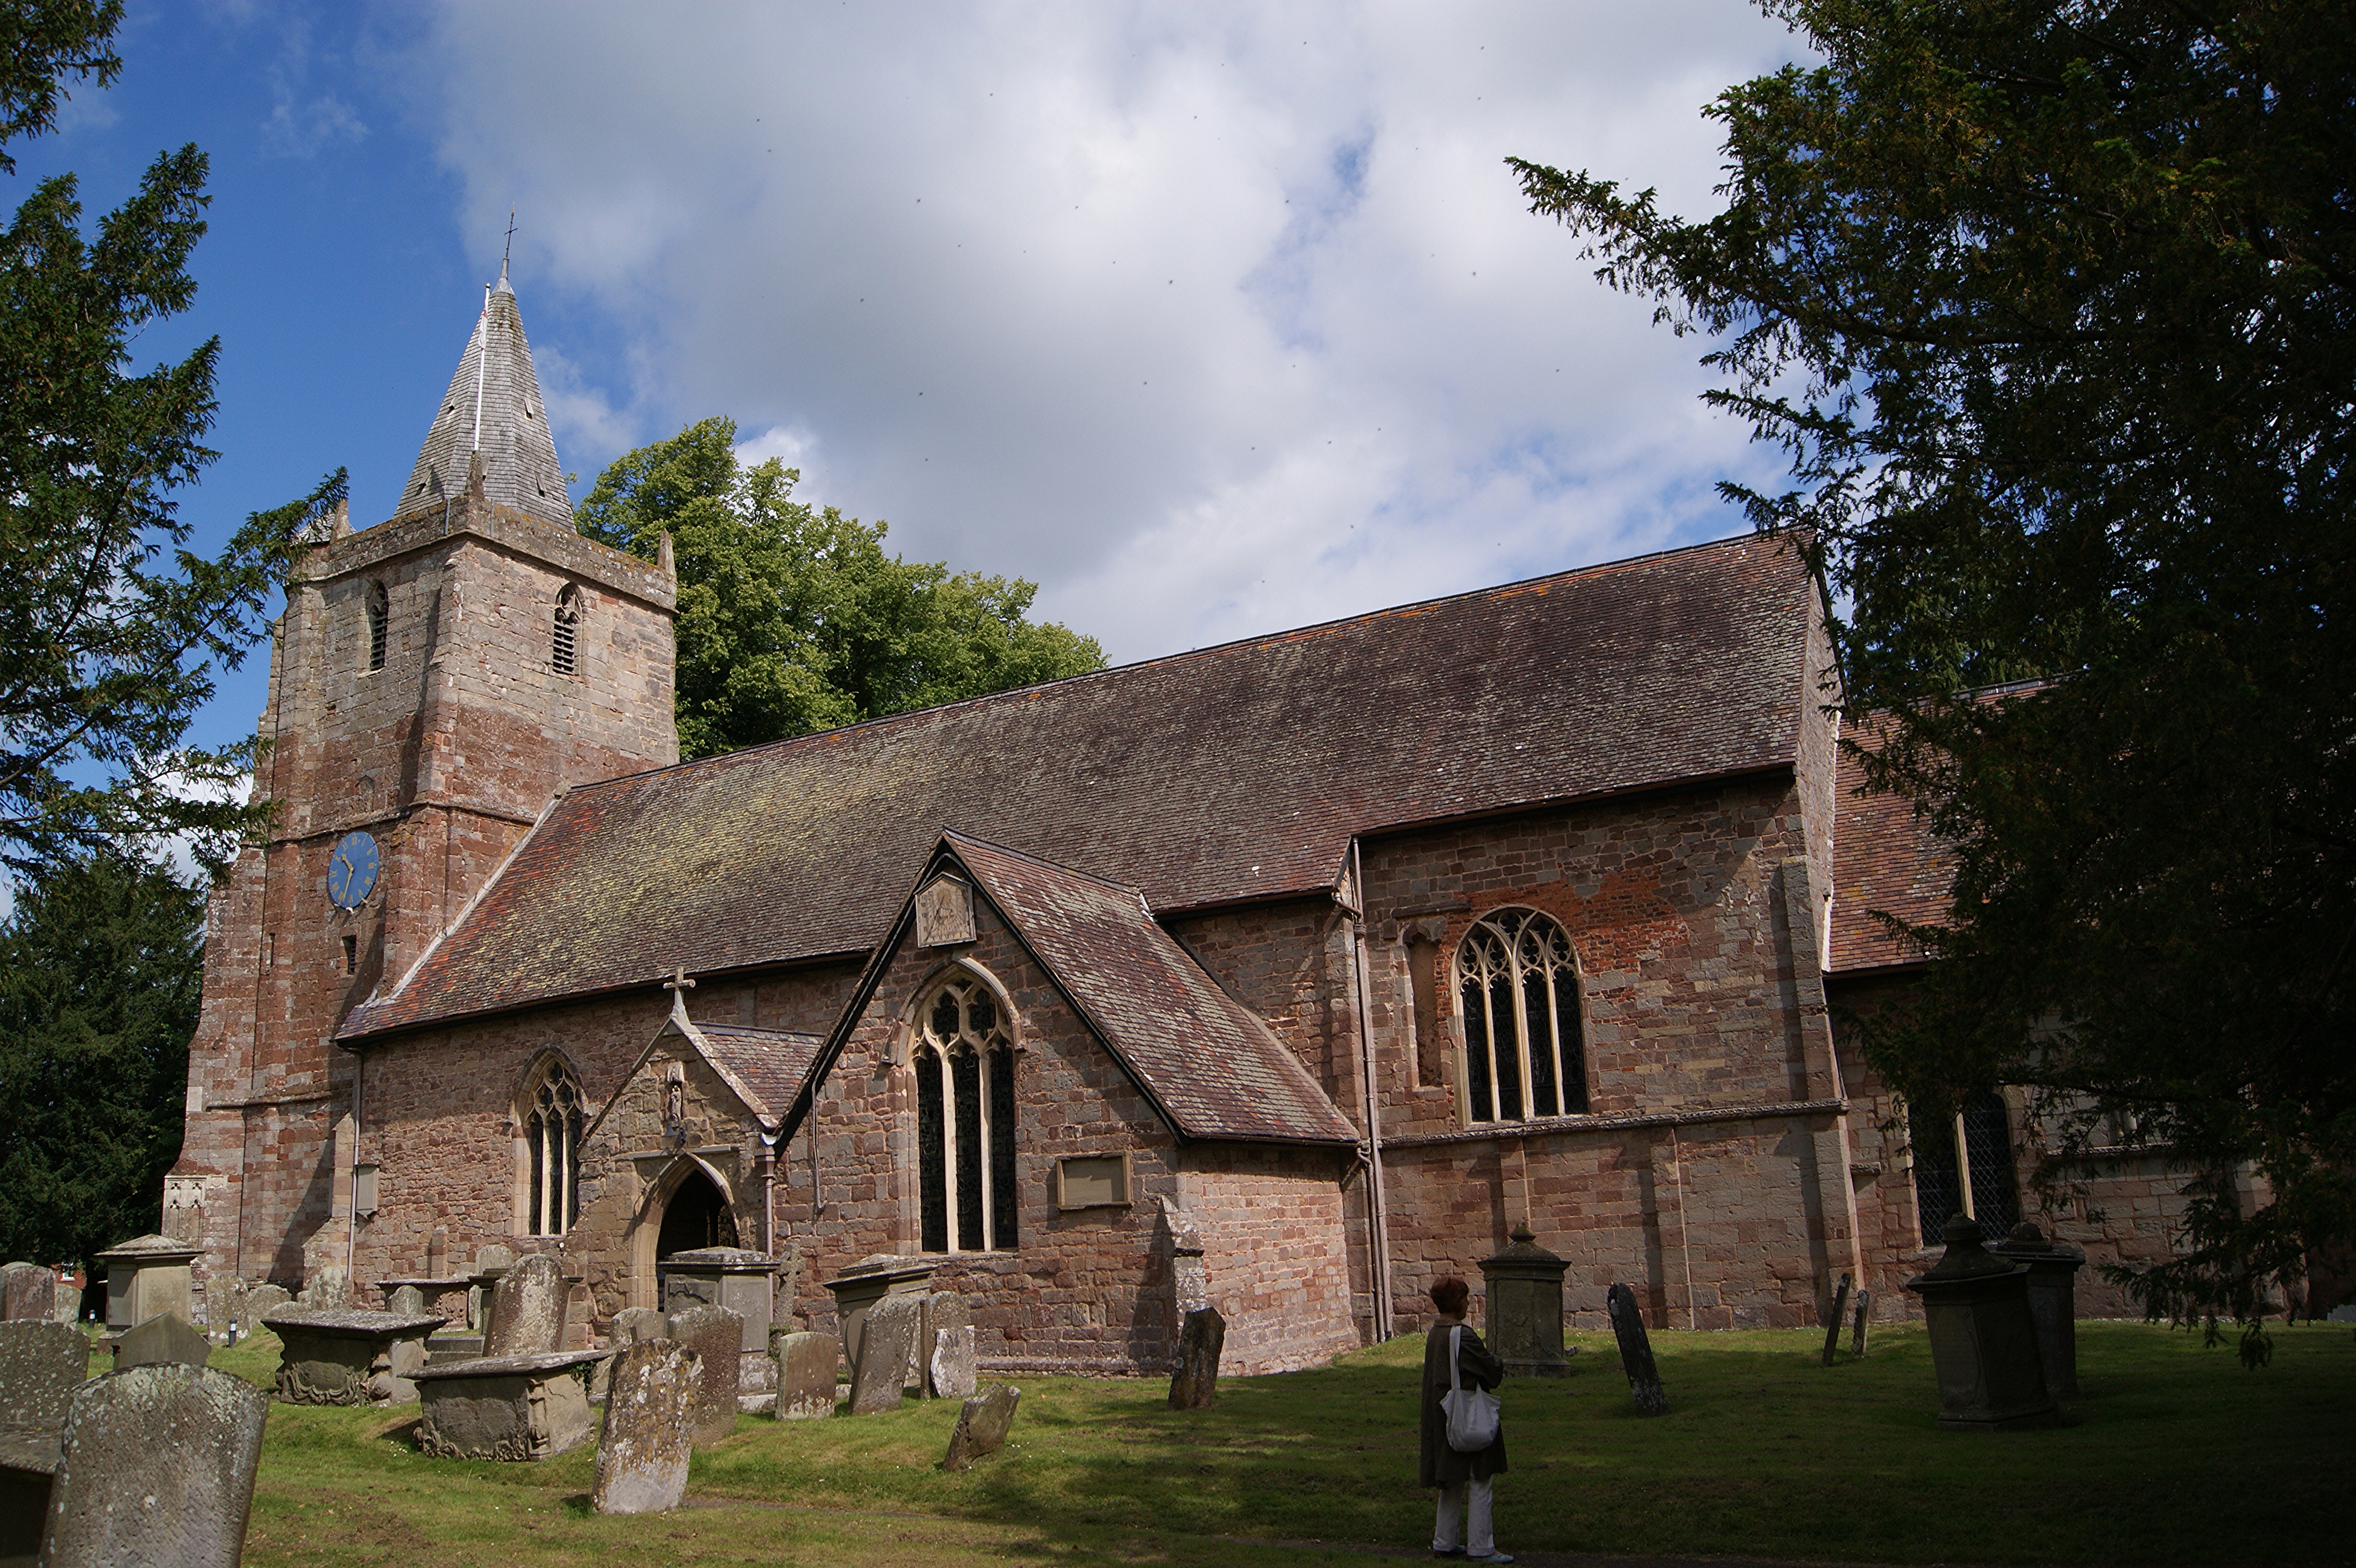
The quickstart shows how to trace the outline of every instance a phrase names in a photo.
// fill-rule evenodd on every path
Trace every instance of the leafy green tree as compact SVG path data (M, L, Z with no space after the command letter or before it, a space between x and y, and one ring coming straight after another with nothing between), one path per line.
M201 443L214 418L215 338L177 362L135 373L127 367L133 340L146 325L187 310L196 289L186 262L204 230L206 158L192 145L155 159L133 197L84 237L75 179L62 175L39 182L0 239L0 861L21 870L111 839L188 833L205 859L219 865L262 808L232 803L252 762L250 742L214 750L185 744L193 715L214 695L216 669L236 667L262 632L267 600L286 572L300 531L344 497L340 469L305 500L252 515L215 559L192 553L173 497L216 456ZM0 173L15 174L8 139L53 130L66 75L109 84L121 69L111 42L122 5L22 0L0 8Z
M0 1255L51 1262L76 1259L160 1226L163 1177L180 1150L188 1043L198 1021L205 898L166 865L112 845L48 864L16 884L15 910L0 928Z
M884 553L885 528L792 499L798 474L774 458L748 468L735 457L734 422L716 416L619 458L602 474L576 514L584 533L651 560L669 532L679 575L677 712L682 754L707 755L1103 668L1099 644L1060 625L1028 621L1035 584L950 570L941 563L911 563Z
M1724 211L1687 222L1603 179L1515 160L1532 208L1582 233L1606 283L1655 298L1675 329L1711 334L1716 403L1791 453L1791 488L1772 495L1728 487L1762 528L1792 532L1848 610L1835 628L1850 719L1886 713L1889 740L1868 756L1874 782L1911 796L1957 849L1955 900L1944 921L1919 932L1935 960L1911 1016L1869 1041L1869 1058L1930 1114L1996 1080L2035 1087L2053 1133L2040 1177L2066 1183L2104 1130L2169 1155L2191 1200L2177 1257L2130 1282L2152 1314L2245 1322L2244 1354L2263 1355L2264 1283L2356 1233L2356 1025L2350 981L2356 956L2356 16L2342 0L1790 0L1772 5L1823 59L1730 88L1707 112L1725 128Z

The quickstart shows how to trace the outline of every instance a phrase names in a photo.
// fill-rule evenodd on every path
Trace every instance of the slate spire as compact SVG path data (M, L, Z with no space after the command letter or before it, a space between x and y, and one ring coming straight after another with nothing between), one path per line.
M548 522L571 529L573 520L516 299L504 259L498 283L487 293L485 306L427 434L396 514L438 499L454 499L465 489L473 455L480 450L488 499Z

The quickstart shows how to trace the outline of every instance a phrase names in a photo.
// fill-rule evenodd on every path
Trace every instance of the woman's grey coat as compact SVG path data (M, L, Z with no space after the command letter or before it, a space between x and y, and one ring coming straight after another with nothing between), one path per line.
M1461 1454L1449 1447L1442 1401L1451 1389L1447 1350L1454 1322L1441 1320L1428 1334L1422 1384L1420 1483L1427 1487L1456 1487L1470 1479L1485 1480L1508 1469L1502 1422L1497 1436L1488 1448L1474 1454ZM1503 1361L1490 1351L1468 1325L1463 1327L1458 1372L1462 1386L1494 1390L1506 1375Z

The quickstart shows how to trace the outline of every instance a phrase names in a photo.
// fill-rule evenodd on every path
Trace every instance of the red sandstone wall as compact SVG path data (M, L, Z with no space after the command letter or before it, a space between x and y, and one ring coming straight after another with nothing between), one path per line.
M1227 1323L1221 1363L1227 1371L1249 1375L1317 1366L1364 1342L1353 1312L1347 1221L1339 1181L1350 1163L1346 1153L1217 1143L1191 1145L1182 1152L1179 1185L1184 1219L1193 1223L1203 1248L1205 1294Z

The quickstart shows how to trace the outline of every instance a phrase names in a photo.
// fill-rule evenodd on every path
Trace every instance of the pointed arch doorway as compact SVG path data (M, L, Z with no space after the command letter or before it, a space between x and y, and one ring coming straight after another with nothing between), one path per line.
M678 1252L712 1247L736 1247L740 1245L734 1216L725 1198L712 1180L700 1169L691 1169L665 1200L657 1233L655 1257L658 1264Z

